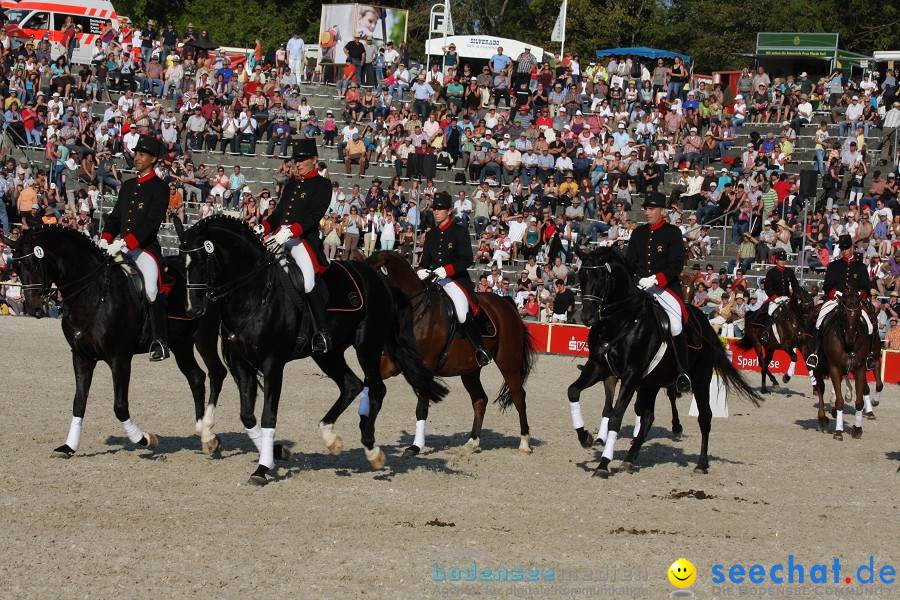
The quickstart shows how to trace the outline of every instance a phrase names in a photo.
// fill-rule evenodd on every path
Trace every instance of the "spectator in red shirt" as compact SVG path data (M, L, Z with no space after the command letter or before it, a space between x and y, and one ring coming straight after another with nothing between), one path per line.
M773 188L777 195L777 201L779 204L783 203L788 196L791 189L791 185L787 180L787 173L781 173L777 182L774 183Z

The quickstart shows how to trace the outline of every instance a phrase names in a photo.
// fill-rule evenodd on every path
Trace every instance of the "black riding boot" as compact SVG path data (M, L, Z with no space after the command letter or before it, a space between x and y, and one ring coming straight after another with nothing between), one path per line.
M167 317L165 299L160 293L150 305L149 311L151 330L150 361L161 361L169 357L169 349L167 341Z
M870 352L866 359L866 371L874 371L876 367L878 344L880 340L876 331L871 335L870 344Z
M333 346L331 335L328 325L327 312L326 308L328 299L328 292L324 283L318 278L316 278L316 283L313 289L307 296L307 300L310 310L315 332L312 343L312 354L317 355L328 353L332 350Z
M482 335L480 328L475 317L470 314L461 326L463 332L471 342L475 350L476 360L479 366L484 367L492 361L492 356L484 346Z
M809 370L811 371L817 367L819 359L817 355L822 343L822 338L821 331L817 329L815 332L812 350L806 360L806 364Z
M675 354L677 371L676 388L679 393L684 394L692 392L691 382L686 372L687 358L687 344L686 335L683 331L680 335L673 336L673 343Z

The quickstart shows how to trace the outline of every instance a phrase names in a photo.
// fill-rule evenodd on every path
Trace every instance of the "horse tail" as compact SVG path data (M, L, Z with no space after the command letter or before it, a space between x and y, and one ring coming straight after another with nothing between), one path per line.
M759 406L763 400L759 393L746 382L741 374L732 363L725 350L721 342L710 327L708 331L714 335L706 335L706 343L710 345L712 349L713 359L713 367L724 381L728 390L735 389L737 393L751 401L755 406ZM740 342L748 339L746 335Z
M749 336L746 331L742 338L737 342L737 346L744 350L751 350L754 346Z
M522 330L522 341L520 370L519 375L520 381L520 385L524 386L535 364L537 353L534 347L534 341L531 332L520 318ZM503 384L496 400L503 412L510 407L513 401L510 388L504 379Z
M396 310L395 320L389 337L386 344L388 353L400 369L404 377L418 396L432 402L439 402L449 393L449 389L425 367L418 349L418 344L414 334L413 311L410 301L402 291L392 286L388 286L391 292Z

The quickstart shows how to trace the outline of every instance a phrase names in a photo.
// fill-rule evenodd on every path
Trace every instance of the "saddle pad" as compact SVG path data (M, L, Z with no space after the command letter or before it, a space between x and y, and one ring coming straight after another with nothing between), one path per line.
M445 313L448 319L455 338L460 339L466 338L461 328L458 324L458 320L453 302L447 294L441 292L441 298L445 309ZM479 306L480 310L477 319L483 338L493 338L498 336L498 328L492 319L487 313L482 306ZM480 293L478 295L488 295L490 294Z
M338 312L352 312L362 309L365 303L362 291L362 286L357 272L344 261L332 261L329 268L322 276L323 281L326 285L329 295L327 310Z

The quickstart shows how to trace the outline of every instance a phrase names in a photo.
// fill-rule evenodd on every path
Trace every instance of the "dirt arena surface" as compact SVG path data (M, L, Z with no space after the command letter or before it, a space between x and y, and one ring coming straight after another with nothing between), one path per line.
M57 320L1 318L5 380L2 438L2 550L0 554L0 596L7 598L143 598L160 597L265 598L598 597L662 599L675 589L665 575L670 564L683 555L699 572L691 589L697 597L844 597L900 597L900 583L884 584L877 578L886 564L900 571L900 435L900 393L888 385L874 422L865 421L863 439L838 442L815 430L815 410L805 377L788 384L791 394L771 394L761 409L732 398L731 417L713 421L710 475L692 474L699 449L699 430L684 398L679 403L686 434L677 442L667 434L671 411L661 395L652 436L639 459L640 471L603 480L590 477L601 452L581 449L572 430L565 392L578 373L573 359L542 355L527 388L534 455L518 454L518 419L490 404L479 453L461 454L473 413L461 383L450 379L451 397L432 409L425 452L415 459L399 455L413 441L414 397L402 379L388 381L388 397L378 421L377 440L389 458L385 470L372 471L358 441L356 405L336 424L346 451L335 457L326 452L316 426L338 391L308 360L289 365L277 432L295 454L261 490L245 484L258 458L239 421L237 391L229 376L215 426L226 448L216 460L201 454L187 385L172 360L152 365L141 355L134 362L130 412L140 427L159 436L160 446L152 452L129 443L113 413L109 369L101 363L96 371L80 451L70 460L50 458L51 450L65 441L74 389L70 355ZM788 555L806 570L804 584L773 584L768 573L774 564L788 564ZM766 571L764 584L729 582L730 567L758 564ZM599 389L582 398L586 420L595 431L601 414ZM857 568L873 559L876 583L859 585ZM523 570L520 583L491 581L500 569ZM811 570L815 564L827 565L828 584L810 584ZM488 391L499 390L499 373L489 367L484 377ZM613 467L624 458L628 437L619 442ZM722 565L725 584L712 583L716 564ZM833 583L835 558L841 562L840 583Z

